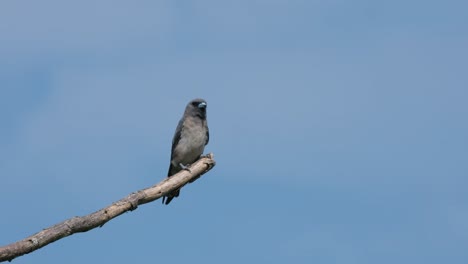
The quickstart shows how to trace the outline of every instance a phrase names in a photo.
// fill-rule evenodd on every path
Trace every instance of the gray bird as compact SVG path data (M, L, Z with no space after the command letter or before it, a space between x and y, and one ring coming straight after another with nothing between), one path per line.
M209 132L207 124L206 113L207 104L205 100L201 99L194 99L187 104L183 116L179 122L174 135L172 143L171 158L168 174L169 177L177 173L199 159L203 153L205 145L207 145L209 141ZM163 196L162 203L169 204L174 197L178 197L181 189L178 189Z

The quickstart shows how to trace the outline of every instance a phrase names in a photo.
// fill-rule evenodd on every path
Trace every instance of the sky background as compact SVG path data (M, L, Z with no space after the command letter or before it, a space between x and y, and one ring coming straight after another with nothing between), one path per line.
M15 259L13 263L324 263L442 263L468 263L468 28L468 1L341 1L337 0L137 1L17 1L0 1L0 198L2 210L0 221L0 246L12 243L71 217L89 214L137 190L148 187L164 179L168 168L172 136L187 102L196 97L207 99L210 142L205 151L214 153L218 165L199 180L183 188L181 196L165 207L158 200L108 222L104 227L62 239L37 251Z

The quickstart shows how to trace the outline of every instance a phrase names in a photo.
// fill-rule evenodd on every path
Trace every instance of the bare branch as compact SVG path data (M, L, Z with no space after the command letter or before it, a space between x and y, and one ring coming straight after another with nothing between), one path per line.
M74 217L52 226L24 239L8 245L0 247L0 262L6 261L10 261L17 257L34 251L62 238L69 236L75 233L84 232L88 231L97 227L101 227L110 220L126 212L135 210L139 205L151 202L174 190L182 187L188 183L196 180L202 175L215 166L215 161L211 153L206 156L201 158L190 167L190 171L184 170L174 175L151 187L134 192L122 199L106 207L88 215L79 217Z

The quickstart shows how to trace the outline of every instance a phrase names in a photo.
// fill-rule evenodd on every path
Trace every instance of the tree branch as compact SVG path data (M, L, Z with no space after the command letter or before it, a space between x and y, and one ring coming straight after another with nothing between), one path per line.
M134 192L122 199L106 207L88 215L79 217L74 217L52 226L24 239L8 245L0 247L0 262L13 260L15 258L29 253L45 246L60 239L76 233L88 231L97 227L101 227L110 220L126 212L135 210L139 205L151 202L174 190L182 187L187 184L196 180L205 173L215 166L215 161L211 153L201 158L190 167L190 171L184 170L170 177L151 187Z

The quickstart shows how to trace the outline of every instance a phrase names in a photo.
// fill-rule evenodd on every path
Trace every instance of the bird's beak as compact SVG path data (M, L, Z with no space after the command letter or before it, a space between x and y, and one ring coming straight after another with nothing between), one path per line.
M201 102L198 106L198 108L202 109L206 108L207 104L205 102Z

